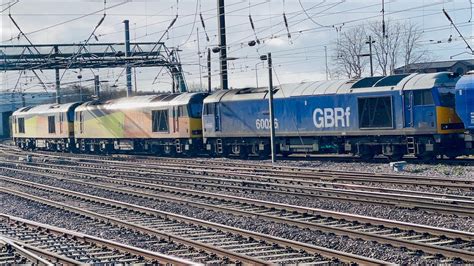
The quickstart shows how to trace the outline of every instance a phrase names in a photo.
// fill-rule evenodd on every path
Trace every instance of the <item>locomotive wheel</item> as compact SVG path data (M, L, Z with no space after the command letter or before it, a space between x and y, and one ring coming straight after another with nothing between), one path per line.
M394 154L387 156L390 161L399 161L403 159L404 155L405 154L399 153L394 153Z
M151 153L156 156L162 156L163 154L163 150L162 146L158 145L153 145L151 149Z
M364 161L369 161L373 159L375 155L375 153L372 147L363 145L359 149L359 151L358 156Z
M258 158L262 160L268 159L268 158L270 154L268 151L262 151L258 154Z
M435 161L436 157L436 154L432 152L425 152L423 153L416 156L416 157L422 161L424 163L429 163Z
M176 150L174 145L167 145L165 146L164 147L164 154L167 156L171 157L175 157L176 155Z
M451 160L457 159L455 158L461 155L458 151L446 151L444 154L445 156Z
M238 156L241 159L247 159L248 157L248 150L246 146L240 146L240 150Z

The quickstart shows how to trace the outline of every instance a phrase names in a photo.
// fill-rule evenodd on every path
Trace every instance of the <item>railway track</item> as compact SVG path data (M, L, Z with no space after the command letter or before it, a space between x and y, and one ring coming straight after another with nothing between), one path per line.
M2 251L0 258L0 264L4 265L21 264L25 264L30 263L34 265L59 265L108 264L152 264L189 265L194 263L190 261L149 251L83 234L51 226L0 213L0 248Z
M3 192L43 203L52 206L80 214L89 216L138 231L159 234L164 237L194 245L199 245L203 248L214 249L214 252L227 253L228 257L247 263L258 265L273 263L334 263L338 261L347 263L370 264L380 264L385 262L289 240L204 221L173 214L131 204L44 185L7 177L3 177L4 181L10 182L12 186L2 188ZM26 187L28 187L28 192L19 192Z
M20 265L20 264L24 265L28 264L35 265L53 265L52 263L38 255L28 251L22 246L18 243L10 239L0 236L0 265Z
M207 189L211 188L216 191L235 190L244 190L289 195L296 195L350 201L379 204L409 208L416 208L434 212L454 214L462 216L474 217L474 201L472 197L446 194L442 195L432 193L413 191L405 191L340 184L319 183L314 181L296 182L292 180L270 179L263 181L257 179L258 181L227 178L202 176L197 173L192 174L176 172L161 172L157 170L124 170L118 166L114 167L114 172L110 173L107 167L112 167L109 165L105 166L100 164L88 164L80 166L66 165L57 165L46 163L27 164L4 160L0 163L10 170L21 168L26 171L53 173L60 174L79 175L90 174L92 169L96 177L106 176L113 177L127 176L128 179L150 183L189 188L200 188ZM152 173L154 176L142 176Z
M255 164L250 162L201 159L169 158L162 158L146 156L134 156L124 155L106 156L75 154L61 154L49 152L28 152L28 154L64 161L70 160L79 163L94 163L109 167L110 166L125 170L146 169L151 172L157 169L170 172L182 172L204 174L217 177L238 177L253 180L259 179L270 180L288 180L288 182L303 183L323 182L333 184L345 183L352 184L389 184L394 186L415 187L441 187L455 190L474 191L474 180L470 179L461 179L423 176L415 175L387 174L380 174L364 172L352 172L321 169L316 169L305 167L296 167L282 166L267 164ZM8 152L20 156L25 155L24 151ZM182 164L187 166L185 170L182 169Z
M466 261L474 261L474 234L465 232L406 223L348 214L332 212L319 209L300 207L245 198L224 195L174 187L159 185L124 179L101 177L94 175L88 175L89 179L84 180L85 176L73 178L69 175L65 180L65 174L53 176L49 173L44 176L109 191L115 193L134 196L138 198L144 198L155 201L175 202L209 210L218 211L249 217L255 217L266 220L320 231L387 244L425 252L450 258L460 258ZM36 172L26 172L34 174Z
M282 185L293 185L313 187L332 188L337 188L349 190L359 190L390 193L397 194L403 194L432 197L442 197L444 201L453 200L464 200L468 201L473 200L473 197L448 194L433 193L418 191L410 191L399 189L393 189L378 187L339 183L327 182L308 180L298 180L286 178L267 178L264 176L258 176L239 173L228 174L225 176L220 176L220 171L216 175L212 172L205 172L204 175L209 177L203 180L225 181L237 179L238 180L244 180L270 183ZM61 160L59 162L61 168L83 172L93 172L99 174L110 174L109 167L113 167L115 173L125 175L132 175L138 178L142 176L170 176L170 173L176 174L185 173L189 177L199 178L203 173L199 170L165 167L161 167L158 169L149 169L138 167L124 167L120 165L105 165L101 163L87 163L81 162L70 164ZM35 161L35 165L54 168L59 166L50 162L44 163ZM3 163L8 163L17 165L19 161L9 160L3 160Z

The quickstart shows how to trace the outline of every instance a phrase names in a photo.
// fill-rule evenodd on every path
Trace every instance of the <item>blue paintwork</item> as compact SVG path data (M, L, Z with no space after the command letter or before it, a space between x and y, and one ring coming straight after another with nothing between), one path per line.
M465 127L466 128L474 132L474 75L466 75L459 80L456 85L456 112L463 122Z
M275 115L276 121L276 135L312 135L316 136L321 135L367 135L367 132L382 131L390 132L396 129L404 129L403 108L403 100L400 91L386 91L386 92L351 94L323 95L300 96L285 98L278 98L274 100ZM268 127L264 126L257 128L257 120L261 121L269 118L268 109L268 99L260 99L258 100L230 101L217 103L220 117L216 119L213 115L203 115L204 133L205 137L215 137L220 136L237 137L241 136L252 137L268 136L269 132ZM358 97L369 97L383 96L391 96L394 119L393 127L385 129L360 129L358 115ZM345 109L350 107L349 124L342 125L342 121L339 120L338 126L317 128L313 120L313 113L316 108L334 108L339 107ZM416 115L415 120L423 120L427 112L433 113L434 107L420 115ZM217 120L221 128L220 132L215 131L215 120ZM435 114L429 119L435 119Z

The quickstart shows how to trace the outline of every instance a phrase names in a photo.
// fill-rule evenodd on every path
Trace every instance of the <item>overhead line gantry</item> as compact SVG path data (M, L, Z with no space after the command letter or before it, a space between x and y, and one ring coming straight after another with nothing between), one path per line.
M182 68L177 50L166 47L164 43L148 42L130 42L129 47L129 51L124 50L126 43L91 43L84 46L80 43L74 43L26 45L0 45L0 71L45 70L55 70L56 78L56 101L60 103L60 70L90 68L90 69L111 68L150 67L165 67L171 75L173 82L173 92L179 91L183 92L187 91L187 87L183 73ZM128 86L128 91L132 88Z

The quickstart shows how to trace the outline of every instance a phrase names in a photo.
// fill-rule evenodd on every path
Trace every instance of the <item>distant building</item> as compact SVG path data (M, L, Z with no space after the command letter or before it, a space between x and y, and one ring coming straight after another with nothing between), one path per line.
M412 73L428 73L443 72L445 71L457 73L462 75L469 71L474 70L474 59L469 60L464 60L444 61L417 63L411 64L397 68L394 71L395 74Z
M10 93L0 92L0 138L10 137L10 118L13 112L14 111L24 106L39 105L39 104L52 103L55 101L55 95L52 93L25 93L23 97L18 93Z

